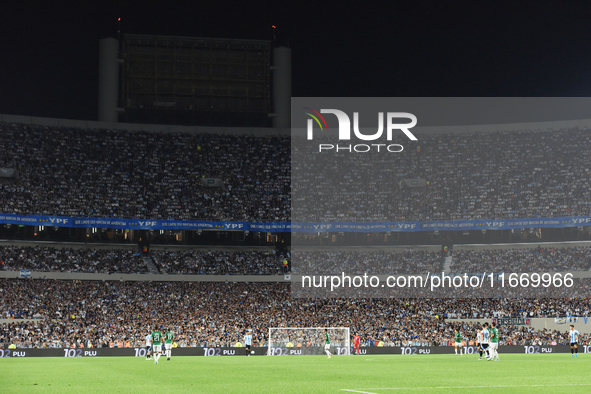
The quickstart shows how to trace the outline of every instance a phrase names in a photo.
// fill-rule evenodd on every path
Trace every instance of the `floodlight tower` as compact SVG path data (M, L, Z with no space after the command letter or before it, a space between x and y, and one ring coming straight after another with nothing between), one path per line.
M291 49L284 46L280 46L273 49L273 102L274 106L273 123L273 127L278 128L289 128L291 121L290 117L291 97Z
M98 120L101 121L114 123L118 121L118 105L119 68L120 63L119 54L119 40L112 38L104 38L99 41L99 74L98 97Z

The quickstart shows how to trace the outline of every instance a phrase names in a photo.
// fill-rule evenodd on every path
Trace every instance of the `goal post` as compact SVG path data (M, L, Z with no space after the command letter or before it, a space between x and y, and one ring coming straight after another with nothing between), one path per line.
M350 344L350 331L349 327L271 327L269 330L267 355L324 355L325 339L325 329L328 332L330 341L331 353L335 355L348 355L351 353Z

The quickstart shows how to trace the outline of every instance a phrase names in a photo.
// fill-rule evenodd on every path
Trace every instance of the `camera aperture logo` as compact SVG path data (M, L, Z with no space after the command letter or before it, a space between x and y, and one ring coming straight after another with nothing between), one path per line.
M320 153L325 152L335 152L364 153L372 151L379 152L383 152L398 153L404 150L403 144L391 143L395 131L402 131L407 138L412 141L418 140L410 130L413 127L417 124L417 119L415 115L405 112L388 112L384 115L383 111L378 113L378 128L376 132L372 134L363 134L359 128L359 112L353 112L353 137L351 131L351 122L349 116L343 111L336 109L320 109L320 112L308 107L302 107L308 111L303 112L311 118L307 120L307 140L313 140L314 136L314 120L319 127L321 131L329 131L327 123L322 114L331 114L335 115L338 121L338 141L350 141L354 138L363 141L379 141L384 133L384 123L386 123L385 129L387 143L336 144L332 143L319 143L318 148ZM410 123L394 123L394 120L409 119Z

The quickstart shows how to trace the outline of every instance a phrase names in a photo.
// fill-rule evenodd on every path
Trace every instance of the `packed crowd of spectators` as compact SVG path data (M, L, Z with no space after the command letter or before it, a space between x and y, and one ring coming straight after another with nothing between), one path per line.
M419 135L419 141L404 143L404 152L394 154L375 151L361 154L316 152L317 144L312 145L315 151L307 150L302 143L293 155L292 182L292 217L294 221L369 221L491 219L589 215L591 209L591 174L585 160L591 159L591 132L583 129L565 129L551 132L509 132ZM426 187L422 189L410 189L404 186L403 179L425 179Z
M280 275L286 273L283 262L288 260L291 273L298 275L331 274L364 275L387 275L441 273L444 269L440 252L407 248L394 250L295 250L285 256L275 250L264 251L242 250L165 250L153 249L149 254L160 273L168 274L219 275ZM134 250L37 246L25 246L3 245L0 249L0 258L4 263L4 270L23 270L55 272L119 273L145 273L149 271L141 255ZM561 272L587 270L591 268L591 247L538 247L525 249L513 249L455 250L448 273L462 274L467 273L478 274L484 272Z
M60 248L45 246L16 246L2 245L0 249L0 259L5 262L4 270L26 270L48 272L73 272L96 273L147 273L148 269L140 254L136 251L119 249L102 249Z
M271 221L285 220L356 221L471 219L490 219L589 215L591 211L591 175L587 164L591 158L591 137L585 129L568 129L549 132L510 132L421 135L419 141L406 144L403 153L325 154L296 153L292 182L290 139L286 137L264 137L177 133L169 134L82 129L2 123L0 129L4 142L0 146L0 167L18 169L18 179L0 181L0 205L4 213L97 217ZM425 179L428 185L423 189L408 189L402 186L403 179ZM206 188L199 182L202 177L222 178L224 188Z
M148 269L140 254L130 250L108 249L87 249L59 248L47 246L0 246L0 259L5 262L4 270L21 270L67 272L110 273L147 273ZM283 263L288 259L290 270L292 266L290 253L285 256L275 250L263 251L241 250L230 251L224 250L164 250L152 249L149 254L160 273L167 274L220 275L281 275L287 272ZM415 273L438 272L440 265L439 253L408 249L401 252L377 251L351 252L332 252L328 251L312 252L296 252L297 262L292 273L327 272L346 270L349 274L364 273L370 269L374 273Z
M18 179L0 182L0 205L3 213L42 214L65 216L170 219L192 220L201 219L224 220L288 220L290 181L289 139L283 138L256 138L249 136L227 136L207 134L164 134L107 130L97 130L0 123L0 133L4 140L0 147L0 167L18 169ZM224 188L208 188L201 185L201 177L222 178Z
M181 251L157 250L152 250L150 254L155 264L163 273L176 274L217 275L279 275L283 273L283 263L284 258L273 250L268 252L250 251L185 250Z
M468 319L502 317L529 317L586 316L590 306L589 298L551 299L510 299L506 298L470 299L300 299L292 298L289 283L144 282L31 280L27 279L5 279L0 281L0 316L14 320L0 325L0 344L14 343L19 347L68 347L90 342L95 346L105 347L112 343L129 342L134 346L142 346L144 337L156 327L173 331L179 346L232 346L242 341L245 330L252 329L254 346L267 345L268 327L350 327L352 333L360 333L364 347L381 342L387 345L447 345L452 338L453 330L459 323L466 338L473 338L477 329ZM501 344L567 343L566 332L535 331L529 327L501 326ZM590 337L583 335L582 342L586 344ZM449 318L465 318L460 323ZM40 319L26 322L22 318Z
M372 250L359 252L343 250L325 251L302 251L295 249L291 254L294 274L334 273L361 274L365 273L376 274L414 274L441 273L444 268L440 252L410 249L391 251ZM517 272L522 273L555 271L559 272L587 270L591 269L591 247L539 247L524 249L499 249L465 250L458 248L454 251L448 273L462 274L467 273L481 274L483 272Z
M451 266L451 272L468 272L472 273L483 272L534 272L587 270L591 268L591 247L568 247L560 248L538 247L528 249L514 249L504 250L496 249L474 250L455 250Z
M429 272L441 272L441 253L429 251L406 249L401 251L395 251L375 250L358 252L341 250L323 251L304 251L294 250L291 255L292 261L292 273L297 274L332 273L363 274L367 272L374 274L425 274Z

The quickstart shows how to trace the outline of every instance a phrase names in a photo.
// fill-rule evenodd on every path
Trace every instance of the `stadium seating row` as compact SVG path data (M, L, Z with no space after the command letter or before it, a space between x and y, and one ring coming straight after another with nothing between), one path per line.
M69 247L63 248L44 246L16 246L2 245L0 249L0 256L6 270L27 270L47 272L128 273L148 273L148 269L140 254L131 250L90 248L82 249ZM374 274L419 274L442 272L441 253L413 249L360 251L341 251L292 251L293 263L292 273L297 274L345 272L352 275L367 272ZM510 249L454 250L450 272L534 272L588 270L591 266L591 247L580 247ZM268 251L164 250L154 249L149 253L160 273L174 274L217 275L280 275L284 273L283 262L285 258L274 250Z

